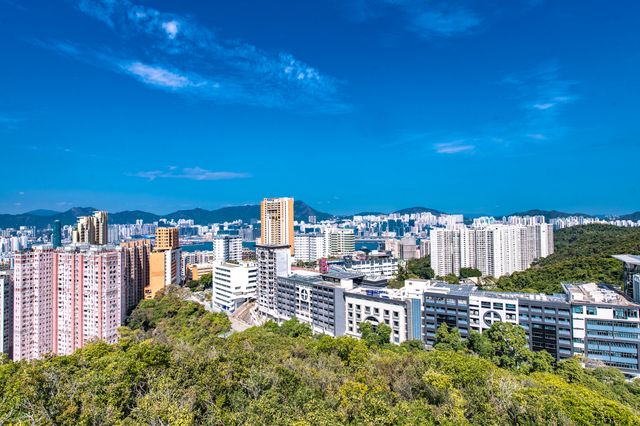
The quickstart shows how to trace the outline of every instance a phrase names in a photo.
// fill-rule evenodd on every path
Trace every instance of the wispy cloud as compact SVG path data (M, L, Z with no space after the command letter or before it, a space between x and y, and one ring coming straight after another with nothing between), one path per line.
M473 11L464 7L441 4L429 6L429 3L423 2L418 3L412 2L400 2L405 3L404 7L406 15L410 18L410 24L409 28L425 37L439 36L446 37L452 37L469 33L477 29L482 22L482 18Z
M573 90L577 82L563 78L560 67L554 63L540 66L529 72L512 74L500 81L500 86L507 89L510 94L506 99L508 106L516 112L513 119L507 122L491 123L476 129L465 131L443 129L428 131L415 131L402 134L398 137L397 143L421 147L428 152L434 152L440 154L476 153L491 152L511 146L540 145L560 142L571 128L565 123L563 113L567 107L578 100L580 96Z
M7 114L0 113L0 130L16 130L21 128L26 120L25 118L11 115Z
M183 179L201 181L227 180L247 178L251 176L249 174L245 173L222 171L212 171L205 169L195 166L197 167L185 168L179 169L175 167L169 167L164 170L143 171L130 174L132 176L148 179L150 181L160 178Z
M404 24L404 29L426 39L459 37L480 32L490 25L506 11L517 13L528 10L542 2L537 0L513 0L503 4L499 2L488 2L480 0L335 0L340 8L346 11L347 15L357 21L362 21L379 18L385 15L397 15Z
M69 41L47 41L38 43L55 51L134 78L150 87L224 104L230 103L288 109L304 112L347 112L352 107L343 100L339 90L340 82L285 52L273 53L264 51L252 45L235 40L226 40L189 17L168 13L133 3L128 0L80 0L77 4L80 11L108 25L118 37L111 48L85 46Z
M530 72L509 75L505 78L504 83L515 90L515 98L519 103L519 108L524 112L524 116L518 124L524 135L533 140L549 140L559 137L566 129L561 122L560 117L566 106L576 101L579 97L574 92L575 81L565 79L561 77L561 67L553 61L536 68Z
M440 154L455 154L464 152L468 152L474 150L475 146L467 143L467 141L463 140L458 140L450 142L442 143L438 143L434 145L435 151Z

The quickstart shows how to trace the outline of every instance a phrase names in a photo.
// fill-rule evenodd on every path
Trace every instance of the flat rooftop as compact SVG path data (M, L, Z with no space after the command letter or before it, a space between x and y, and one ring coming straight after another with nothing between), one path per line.
M401 290L399 289L395 289L363 287L359 287L346 291L347 295L348 294L368 296L371 297L385 299L397 300L401 301L405 299Z
M603 305L612 305L631 306L638 307L638 305L629 300L626 296L615 290L615 288L607 284L583 283L564 283L561 285L573 303L579 303Z
M504 292L482 291L477 291L472 294L479 297L499 298L515 300L521 299L525 299L533 301L558 302L566 302L567 300L566 296L561 294L559 295L549 295L541 293L526 293Z
M614 255L610 256L625 263L631 264L634 265L640 265L640 255L621 254L619 255Z
M336 279L354 279L366 277L364 273L352 272L340 269L333 268L329 268L329 272L322 274L324 277Z

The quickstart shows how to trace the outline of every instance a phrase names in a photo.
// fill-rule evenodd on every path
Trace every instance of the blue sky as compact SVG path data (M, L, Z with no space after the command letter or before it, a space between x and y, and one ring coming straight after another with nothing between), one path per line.
M396 209L419 205L452 212L501 214L532 208L617 214L640 210L640 2L514 0L510 1L367 0L287 1L153 1L99 0L60 1L0 0L0 183L0 212L21 212L37 208L65 209L79 204L114 210L139 209L162 213L192 207L212 208L257 202L264 196L293 196L330 213Z

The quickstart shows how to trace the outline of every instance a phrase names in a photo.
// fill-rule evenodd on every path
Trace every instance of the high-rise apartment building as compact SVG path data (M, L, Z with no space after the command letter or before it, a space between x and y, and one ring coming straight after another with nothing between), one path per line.
M108 213L105 211L97 211L91 216L84 216L78 217L76 227L73 231L72 236L73 243L81 243L95 245L106 245L108 242Z
M256 255L258 267L256 296L258 309L263 315L272 318L277 318L276 294L277 284L277 277L282 276L286 277L290 275L291 271L290 264L290 247L287 245L256 245Z
M179 247L179 228L175 227L158 227L156 230L156 239L154 249L157 251L176 249Z
M7 354L11 359L13 355L13 295L14 291L13 286L13 280L12 271L0 271L0 352Z
M290 255L294 256L294 202L293 198L265 198L261 203L261 244L266 245L288 245L290 248Z
M328 240L323 234L311 233L307 234L298 234L294 236L295 244L295 254L294 256L296 260L307 261L315 261L324 257L328 257L329 253Z
M124 264L123 268L126 279L126 285L123 290L123 313L127 314L131 312L135 307L144 297L144 290L149 284L150 271L151 241L147 239L140 239L121 243L120 246L124 253Z
M231 261L240 262L242 259L242 239L240 236L224 235L219 235L215 237L214 244L215 260L219 262L226 262Z
M53 352L53 341L54 317L57 304L54 298L54 291L56 287L56 281L54 277L54 250L46 247L36 247L31 250L17 253L15 257L14 269L14 333L13 340L14 348L13 359L17 361L35 359L39 358L45 354Z
M325 231L327 232L329 241L329 256L338 256L352 254L355 250L355 236L354 229L342 228L330 228Z
M137 277L136 271L127 270L127 249L122 247L87 245L72 245L59 250L41 246L17 254L14 273L13 333L13 360L37 359L48 353L61 354L70 354L90 341L98 339L113 343L117 341L117 328L124 323L126 301L125 290L129 285L130 272Z
M55 220L52 225L51 243L52 243L53 248L57 248L61 247L62 243L62 228L61 223L59 220Z
M84 249L70 247L54 253L54 277L57 281L57 291L54 291L55 306L53 318L53 352L60 355L70 354L90 341L98 339L111 343L117 342L118 335L117 328L123 324L124 318L122 306L123 293L127 280L123 266L125 262L125 254L122 249L93 247Z
M462 227L445 229L441 228L433 229L430 234L431 266L438 277L450 274L459 275L461 267L475 268L481 271L482 275L487 276L499 277L527 269L537 259L545 257L553 253L553 230L551 224L512 225L493 224L478 228L470 228Z
M173 228L159 227L156 231L156 244L153 251L150 256L150 271L149 282L144 291L144 299L153 299L159 290L171 285L179 285L182 281L182 274L183 270L181 262L181 251L179 247L179 228Z

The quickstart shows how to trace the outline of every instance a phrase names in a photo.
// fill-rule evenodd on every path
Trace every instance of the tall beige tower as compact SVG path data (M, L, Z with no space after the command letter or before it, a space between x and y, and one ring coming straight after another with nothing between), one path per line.
M104 245L108 244L108 213L105 211L97 211L91 216L84 216L78 217L76 228L72 234L72 239L74 243L82 243L100 245Z
M294 198L265 198L261 203L261 244L266 245L289 245L291 255L293 256L294 252Z
M105 211L95 211L92 218L94 223L95 235L95 244L100 245L104 245L108 244L108 213Z

